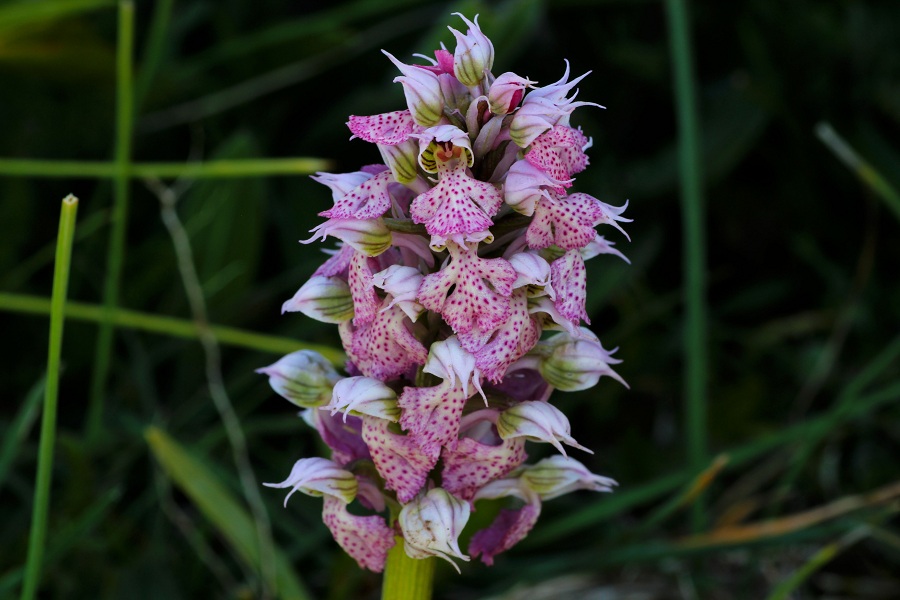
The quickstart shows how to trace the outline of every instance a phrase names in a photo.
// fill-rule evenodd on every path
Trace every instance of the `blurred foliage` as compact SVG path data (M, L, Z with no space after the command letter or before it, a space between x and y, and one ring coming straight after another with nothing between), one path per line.
M664 6L653 0L520 0L423 3L406 0L309 1L137 1L135 161L152 161L307 156L331 159L335 173L380 160L374 147L347 139L346 116L396 110L404 101L382 47L403 58L453 40L445 28L453 11L477 14L496 47L495 73L511 70L546 84L559 79L567 56L575 74L592 69L579 94L608 108L579 110L575 119L594 140L590 168L576 186L616 205L628 198L632 244L613 236L633 265L598 259L589 263L589 313L605 346L618 347L628 391L608 380L589 392L555 395L554 402L570 416L576 439L598 453L580 460L622 484L611 497L576 494L550 502L532 536L489 569L469 563L461 576L439 566L437 598L569 597L715 598L822 597L894 598L900 586L900 523L890 485L900 480L900 277L900 224L874 191L841 164L813 132L816 122L829 122L896 190L900 183L900 15L896 2L845 0L693 2L691 6L702 125L707 207L710 341L709 434L715 452L730 452L731 460L706 480L686 470L682 415L682 268L675 115ZM220 494L242 515L232 529L249 520L221 421L210 400L198 341L118 328L102 439L89 441L82 434L97 327L93 322L67 322L56 464L43 589L49 598L249 598L260 590L254 548L236 543L227 520L210 513L211 493ZM109 160L114 136L116 15L113 3L99 0L19 0L0 4L0 164L3 159ZM319 248L297 245L331 201L328 191L303 176L202 180L184 187L178 209L189 232L212 323L321 344L338 345L336 328L294 314L281 317L279 307L324 259ZM82 199L70 287L72 300L100 303L112 192L108 180L0 176L0 292L49 297L58 201L70 191ZM47 319L5 307L0 320L5 401L0 413L0 597L17 591L27 540L37 445L36 418L46 355ZM226 346L222 358L226 387L241 420L258 480L281 481L297 458L317 453L315 437L253 370L278 358L259 350ZM264 492L279 554L293 567L296 586L328 599L377 597L379 577L361 572L335 545L320 520L320 501L295 496L284 510L281 493ZM191 316L155 194L134 180L121 304L124 308L185 319ZM690 537L686 510L703 487L712 530ZM169 463L155 461L144 433L168 441ZM768 521L774 524L730 543L714 537ZM188 461L173 471L174 453ZM531 445L533 459L548 451Z

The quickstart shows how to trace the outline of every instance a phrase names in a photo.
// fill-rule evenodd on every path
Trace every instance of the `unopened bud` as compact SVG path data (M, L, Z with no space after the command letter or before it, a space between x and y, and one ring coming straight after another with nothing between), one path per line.
M273 364L255 371L269 376L269 384L275 392L299 407L310 408L324 405L331 399L333 387L341 378L330 362L318 353L308 350L300 350L283 357Z
M405 542L405 551L408 556L419 559L437 556L451 563L459 571L458 567L451 557L469 561L469 557L463 554L459 547L458 537L467 523L470 513L470 504L457 498L440 488L433 488L425 494L421 494L404 506L399 515L398 520Z
M330 409L332 415L343 411L345 423L347 415L361 416L365 415L383 419L394 422L398 422L400 415L400 410L397 404L397 396L395 392L381 381L373 378L358 376L341 379L334 387L330 404L322 409Z
M609 376L627 386L624 380L609 365L622 362L611 357L612 352L604 349L597 338L588 329L580 328L577 336L565 331L542 343L544 351L549 350L539 367L540 372L550 385L562 391L578 391L587 389L595 385L601 376Z
M358 488L357 478L351 473L341 468L331 460L315 457L298 460L293 467L291 472L287 479L280 483L263 483L266 487L279 488L292 488L284 500L285 507L290 496L297 491L316 497L326 496L332 496L341 500L345 503L351 502L356 496Z
M295 294L292 298L284 303L282 307L282 312L300 312L309 317L325 323L339 324L349 320L354 316L354 305L349 286L346 281L338 277L320 276L311 277Z
M610 492L617 483L612 479L591 473L583 464L576 460L565 456L556 455L524 469L521 475L522 484L539 495L542 500L548 500L568 493L572 491L584 489L593 491Z
M494 49L492 43L482 32L477 22L477 15L474 23L459 13L453 13L462 19L469 28L465 35L453 28L449 28L457 40L457 44L454 54L454 73L457 79L465 85L471 87L480 84L486 72L489 72L492 67L494 58Z

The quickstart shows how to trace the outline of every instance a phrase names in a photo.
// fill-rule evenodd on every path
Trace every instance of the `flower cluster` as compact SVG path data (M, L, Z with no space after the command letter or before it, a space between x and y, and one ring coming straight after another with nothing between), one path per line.
M566 453L565 445L589 452L572 438L568 418L547 400L553 390L574 391L591 388L603 374L622 381L612 368L617 362L587 328L585 260L606 253L625 258L594 229L603 223L621 230L622 210L582 192L570 192L576 174L587 168L590 139L569 123L574 109L593 103L574 101L581 76L570 81L568 66L561 80L543 87L512 72L492 75L494 48L477 24L461 16L467 33L450 28L458 43L453 54L442 47L428 65L407 65L385 52L400 72L408 109L371 116L351 116L348 125L354 137L377 146L384 163L343 174L319 173L314 179L331 189L335 206L319 214L328 220L314 228L312 240L333 237L341 243L282 309L337 325L348 358L343 376L323 357L311 351L298 351L263 369L275 391L304 410L304 416L331 449L331 458L301 458L283 483L267 485L324 497L324 521L339 544L363 567L379 572L398 535L410 557L470 560L457 541L477 500L509 497L512 504L472 538L467 551L487 564L522 539L536 523L542 502L577 489L609 491L616 482L594 474ZM525 441L550 443L560 454L527 466ZM368 515L346 509L356 499Z

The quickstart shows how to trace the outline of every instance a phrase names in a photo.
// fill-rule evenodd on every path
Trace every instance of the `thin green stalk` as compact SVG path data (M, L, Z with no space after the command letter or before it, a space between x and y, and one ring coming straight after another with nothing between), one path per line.
M158 163L130 163L126 170L129 177L143 179L152 178L195 179L253 177L277 175L305 175L332 168L332 163L324 159L308 157L292 157L288 158L276 158L217 160L204 162ZM0 159L0 175L45 178L116 178L119 174L119 168L115 162L97 161L33 160Z
M708 368L707 345L707 321L705 297L705 271L706 267L702 180L700 158L700 130L698 120L689 23L686 0L666 0L674 75L679 133L679 161L684 244L685 298L686 311L684 327L685 395L685 430L687 437L689 465L698 472L708 462L707 389ZM692 510L692 523L695 531L701 530L705 523L705 503L699 497Z
M808 578L827 564L843 551L864 538L871 535L871 531L868 525L864 525L851 530L840 539L821 548L803 565L782 582L778 584L766 600L789 600L793 594Z
M896 217L900 220L900 193L869 163L858 154L827 122L819 122L814 129L817 136L835 155L841 162L855 173L857 177L877 193Z
M141 53L141 67L137 76L135 86L135 109L138 114L163 60L166 46L168 26L171 18L174 0L158 0L154 5L153 11L146 37L146 41Z
M128 218L129 188L129 166L132 150L133 110L133 69L132 61L134 41L134 6L132 0L120 0L119 9L116 72L116 123L114 161L116 168L114 178L113 205L103 297L103 304L106 314L99 328L86 424L88 440L96 440L101 431L107 382L112 350L114 327L111 317L112 311L118 304Z
M315 350L337 366L343 365L345 357L342 352L332 347L318 344L313 344L289 338L262 334L226 326L210 325L210 329L221 343L233 346L276 354L283 354L302 349ZM115 326L188 339L199 339L195 322L169 317L118 308L109 316ZM29 314L47 315L50 310L50 300L36 296L0 292L0 310ZM66 305L66 317L75 320L91 322L102 322L106 315L103 306L92 304L71 302Z
M156 182L150 187L155 190L160 199L162 220L170 234L175 252L179 271L205 357L205 370L208 390L225 429L245 499L252 513L257 541L263 600L279 596L275 548L271 530L271 524L249 456L245 435L227 392L222 371L221 354L219 343L209 326L208 313L202 287L195 265L189 237L175 209L178 197L175 191Z
M416 559L408 557L405 552L402 538L396 537L394 547L389 551L385 567L382 591L382 600L431 600L432 592L435 563L436 558Z
M867 369L840 393L832 410L828 412L829 416L827 425L803 437L798 444L798 448L793 451L789 470L783 479L777 491L779 498L785 498L816 450L825 439L839 429L843 421L849 413L858 396L858 392L874 378L870 374L887 365L892 364L900 358L900 336L885 347L870 367Z
M45 380L42 379L34 385L20 405L19 412L2 434L3 440L0 446L0 490L2 488L10 468L13 463L18 451L22 449L23 443L29 435L40 411L41 400L45 393Z
M44 400L32 520L25 571L25 579L21 596L21 600L31 600L35 597L39 582L46 538L49 500L56 430L56 420L61 353L63 334L64 314L78 202L76 197L69 195L63 200L59 227L52 293L47 373Z

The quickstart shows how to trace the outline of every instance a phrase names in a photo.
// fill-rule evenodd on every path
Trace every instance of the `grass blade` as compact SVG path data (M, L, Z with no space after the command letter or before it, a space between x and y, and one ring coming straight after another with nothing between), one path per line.
M133 69L132 60L134 41L134 3L130 0L121 0L119 4L116 80L116 110L114 198L103 295L104 319L101 323L97 343L86 424L88 440L95 440L102 430L103 408L112 350L114 325L109 316L118 303L122 272L127 228L130 179L128 175L132 149L133 113Z
M211 331L221 343L243 348L277 354L283 354L302 349L313 350L321 354L337 366L343 365L344 356L341 351L329 346L308 343L288 338L262 334L225 326L210 325ZM197 325L192 321L118 308L112 312L110 318L116 326L188 339L198 339ZM0 292L0 309L15 312L44 315L49 313L51 304L48 299L36 296L7 293ZM76 321L100 322L105 318L103 306L92 304L71 302L66 305L65 316Z
M19 411L15 418L3 434L3 442L0 448L0 488L1 490L8 471L22 443L28 435L37 416L40 402L45 390L45 380L43 379L32 387L21 406Z
M34 24L43 23L73 15L101 8L114 6L113 0L43 0L39 2L22 1L8 4L0 9L0 31L14 30Z
M674 74L679 133L679 159L684 246L685 294L686 313L684 325L685 429L687 438L689 465L698 472L708 460L707 419L707 321L705 295L706 279L705 233L703 222L703 196L699 146L699 132L689 24L685 0L666 0ZM696 531L704 526L704 503L700 499L693 505L692 520Z
M59 379L65 307L78 202L77 198L70 195L63 200L59 228L51 304L48 360L34 500L34 506L25 571L25 580L21 596L21 600L31 600L35 597L40 579L44 548L46 541L49 500L56 432L56 421Z
M900 193L869 163L858 154L833 128L828 122L819 122L814 129L817 136L835 155L842 163L855 173L857 177L878 194L896 217L900 220Z
M151 426L145 432L145 438L158 462L167 475L184 494L188 496L204 515L216 528L245 563L257 572L263 574L267 571L261 568L256 528L248 512L203 464L163 431ZM288 600L304 600L311 597L292 569L286 557L276 547L275 551L274 580L267 582L267 588L279 590L279 597Z
M192 179L255 177L278 175L307 175L332 168L332 163L325 159L306 157L291 157L287 158L270 158L171 163L132 163L126 168L130 178L157 178ZM0 175L47 178L116 178L119 173L116 162L92 161L0 159Z

